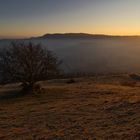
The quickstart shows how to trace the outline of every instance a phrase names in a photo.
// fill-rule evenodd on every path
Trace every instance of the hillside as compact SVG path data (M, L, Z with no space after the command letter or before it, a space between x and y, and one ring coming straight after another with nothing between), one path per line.
M21 41L33 39L133 39L131 40L136 39L140 40L140 35L127 35L129 36L125 35L127 36L115 35L100 34L96 34L80 33L51 33L53 34L48 33L41 36L33 37L18 38L16 39L17 38L11 39L13 38L0 38L0 41Z
M67 79L61 80L54 80L43 82L39 82L44 90L43 94L37 95L16 96L19 95L16 93L19 89L18 85L6 85L0 87L0 139L3 140L68 140L94 139L101 140L139 140L140 138L140 83L131 79L128 75L108 75L104 76L88 77L80 78L76 78L76 83L70 84L66 83Z
M118 36L99 34L94 34L80 33L57 33L53 34L46 34L42 36L36 38L47 39L140 39L140 36Z
M83 33L68 33L60 34L62 33L58 33L54 34L46 34L42 36L41 37L41 38L52 39L92 39L95 38L93 39L103 38L107 38L110 36L106 35L95 35Z

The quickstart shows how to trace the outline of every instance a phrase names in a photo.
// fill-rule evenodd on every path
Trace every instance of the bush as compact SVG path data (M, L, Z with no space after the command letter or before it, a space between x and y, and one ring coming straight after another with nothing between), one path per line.
M58 69L60 62L55 55L50 51L45 49L39 44L36 45L32 43L24 44L26 43L12 43L11 47L7 49L2 50L0 53L0 70L1 82L5 83L16 82L21 82L24 90L30 90L35 87L34 86L37 81L49 79L59 74L59 67Z

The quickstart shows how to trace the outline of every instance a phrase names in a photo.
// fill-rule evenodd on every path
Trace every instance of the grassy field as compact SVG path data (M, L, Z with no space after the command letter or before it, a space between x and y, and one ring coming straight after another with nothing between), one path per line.
M20 96L18 92L19 88L18 85L10 85L0 86L0 140L140 140L140 82L132 80L128 75L107 75L105 76L87 77L75 79L77 83L69 84L66 83L67 79L65 80L54 80L40 83L43 89L43 93L36 95L28 95Z

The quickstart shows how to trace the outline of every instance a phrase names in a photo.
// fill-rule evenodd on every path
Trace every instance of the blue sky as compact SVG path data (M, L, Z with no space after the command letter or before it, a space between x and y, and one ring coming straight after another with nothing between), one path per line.
M131 35L136 34L136 35L140 34L140 0L70 0L12 0L0 0L0 38L19 37L39 36L48 33L53 33L76 32L80 32L100 34L108 34Z

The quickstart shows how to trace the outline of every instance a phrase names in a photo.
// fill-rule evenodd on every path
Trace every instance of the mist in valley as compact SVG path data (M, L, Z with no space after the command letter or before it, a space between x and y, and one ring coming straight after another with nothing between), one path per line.
M136 72L140 72L140 39L138 38L133 39L132 37L131 39L125 38L112 38L110 39L34 39L24 40L24 42L27 42L40 43L45 47L48 49L53 51L59 59L61 59L63 62L61 66L62 68L65 72L76 73L82 72L83 73L115 73ZM1 48L10 46L10 44L11 40L1 40L0 42L0 46ZM22 40L17 40L20 41Z

